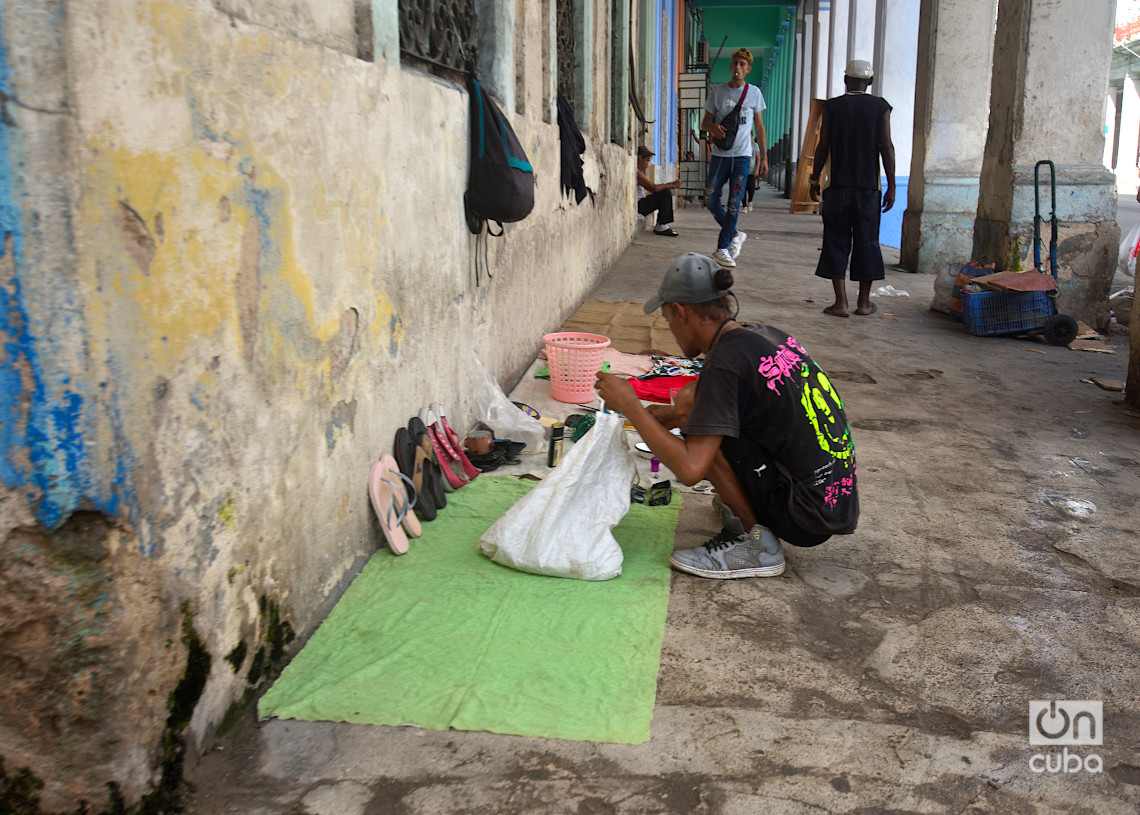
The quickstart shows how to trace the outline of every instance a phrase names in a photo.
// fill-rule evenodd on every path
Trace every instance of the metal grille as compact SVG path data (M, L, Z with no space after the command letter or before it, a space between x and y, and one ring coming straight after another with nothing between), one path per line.
M574 15L574 0L557 0L556 14L557 54L557 64L558 70L557 87L564 98L573 106L577 103L575 75L575 61L577 52Z
M400 46L403 55L423 62L435 68L466 73L468 62L475 65L476 55L474 40L475 28L475 0L399 0Z

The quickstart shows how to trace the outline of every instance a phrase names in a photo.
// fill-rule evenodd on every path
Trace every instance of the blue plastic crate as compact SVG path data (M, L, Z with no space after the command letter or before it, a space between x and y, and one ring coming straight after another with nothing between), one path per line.
M1039 291L1027 292L974 292L962 290L963 320L968 333L978 336L987 336L1016 333L1042 328L1049 317L1054 313L1048 293Z

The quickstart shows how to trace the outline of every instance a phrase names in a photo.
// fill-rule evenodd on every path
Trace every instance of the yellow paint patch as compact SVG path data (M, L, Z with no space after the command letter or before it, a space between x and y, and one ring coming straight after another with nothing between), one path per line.
M225 169L196 149L189 165L171 155L137 154L105 144L89 144L91 154L99 159L91 164L85 215L99 245L94 247L96 255L121 262L106 263L102 268L115 270L110 281L114 295L133 301L138 326L123 326L121 321L130 319L117 302L92 303L94 309L106 308L103 318L108 327L132 328L133 339L153 361L164 364L183 355L190 343L203 336L213 336L234 315L232 299L216 277L240 248L240 232L234 225L218 222L216 202L231 185ZM149 268L143 269L129 260L114 214L122 201L137 213L156 242Z
M82 229L87 247L82 258L91 283L90 326L94 343L106 345L106 355L140 377L189 364L197 369L201 357L243 347L242 318L253 347L247 354L275 383L292 383L301 397L321 389L333 392L332 355L338 349L343 302L318 304L315 280L334 274L365 280L376 274L378 234L385 219L378 200L383 187L381 179L352 179L329 190L323 177L266 159L229 107L234 93L264 95L256 104L297 103L336 95L337 89L321 72L318 51L298 47L282 54L279 35L250 26L220 34L210 11L199 15L192 3L147 2L136 11L164 73L151 91L186 103L194 125L177 150L145 151L125 147L119 120L108 120L86 140L82 183ZM403 324L385 293L350 289L350 297L371 297L374 318L361 325L362 348L392 352L404 338ZM256 219L260 254L253 294L239 320L241 304L235 291L244 235L252 219ZM120 201L131 209L153 239L153 252L131 254L124 242ZM322 268L302 268L295 245L298 220L335 250L311 254L322 258ZM213 122L208 111L231 110L223 123ZM216 382L197 382L203 389L216 387Z

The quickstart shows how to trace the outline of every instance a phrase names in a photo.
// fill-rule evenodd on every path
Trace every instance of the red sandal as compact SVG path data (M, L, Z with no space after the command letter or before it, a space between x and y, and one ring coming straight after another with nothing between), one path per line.
M442 405L438 402L432 404L431 411L438 419L439 426L443 429L445 437L448 441L451 449L455 450L458 455L458 460L468 480L472 480L479 475L480 470L472 464L465 453L459 438L447 421Z
M468 483L469 479L460 462L458 453L440 427L437 418L429 407L421 411L419 419L426 428L427 435L435 449L445 481L443 482L453 491Z

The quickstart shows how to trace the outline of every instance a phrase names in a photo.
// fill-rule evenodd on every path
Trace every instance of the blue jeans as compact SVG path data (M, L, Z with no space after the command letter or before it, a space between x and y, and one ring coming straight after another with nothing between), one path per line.
M750 156L730 157L721 157L713 155L708 166L706 190L706 205L721 228L718 238L717 249L729 248L736 233L736 225L750 165ZM726 181L729 182L729 197L727 211L721 204L722 191Z

